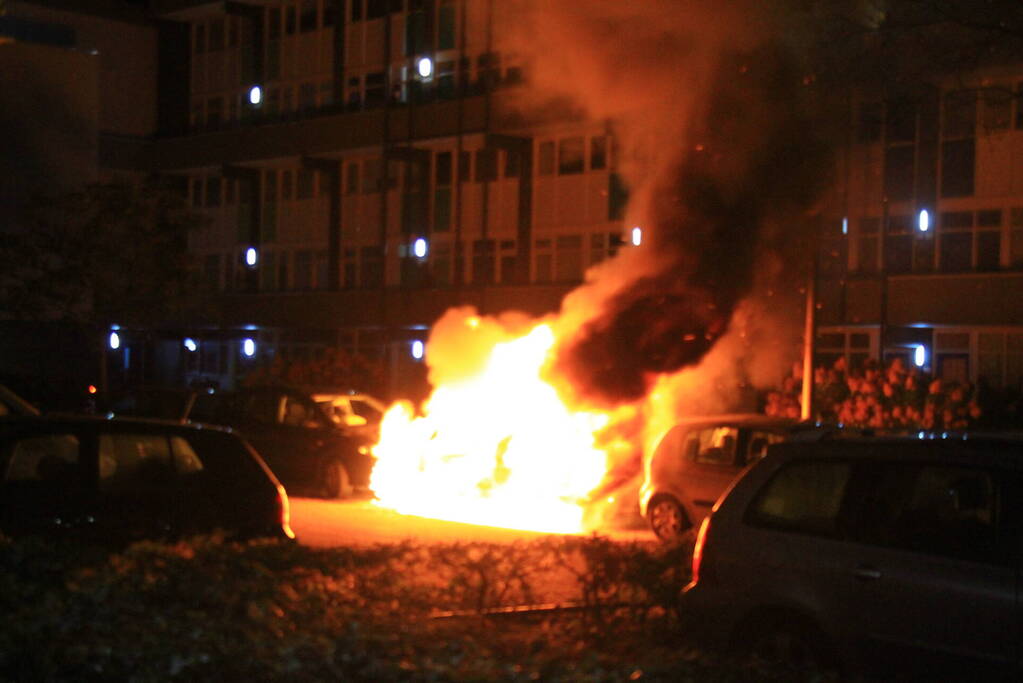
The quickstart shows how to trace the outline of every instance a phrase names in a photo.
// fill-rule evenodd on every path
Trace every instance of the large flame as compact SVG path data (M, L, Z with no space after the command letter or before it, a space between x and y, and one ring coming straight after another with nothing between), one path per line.
M549 324L539 323L523 336L493 345L479 373L437 386L417 417L409 403L396 403L384 416L371 484L380 504L406 514L495 526L562 533L582 532L585 498L601 481L608 467L608 455L597 446L596 435L609 423L609 414L570 410L561 400L555 388L540 376L556 339ZM479 326L479 318L468 318L467 327Z

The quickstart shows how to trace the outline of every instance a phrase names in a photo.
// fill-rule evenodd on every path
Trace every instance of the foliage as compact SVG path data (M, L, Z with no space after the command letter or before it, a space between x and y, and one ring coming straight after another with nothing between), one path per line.
M842 423L854 427L880 429L966 430L977 425L983 413L975 387L969 384L942 380L917 368L906 369L901 359L896 359L885 369L872 360L861 368L848 369L843 358L838 360L831 368L819 367L814 371L815 419ZM767 393L764 411L769 416L800 417L802 375L800 366L796 366L781 388Z
M375 681L500 680L748 680L749 672L725 665L712 665L689 647L674 618L675 600L685 576L685 551L638 544L616 544L600 538L552 538L538 542L507 545L479 543L426 546L411 543L325 550L278 542L227 543L212 537L174 544L140 543L113 554L42 542L0 540L0 605L6 616L0 631L0 678L11 680L371 680ZM574 602L588 609L481 616L483 610L533 601Z
M22 230L0 245L0 308L19 318L66 318L106 325L112 323L130 324L165 323L169 314L185 306L194 282L187 242L188 233L199 226L202 219L190 210L179 193L155 181L139 185L123 183L93 184L83 190L52 198L37 198L23 212L20 222Z
M386 373L383 362L334 347L328 347L320 358L308 359L288 359L276 356L270 361L254 368L242 381L247 386L256 386L271 383L281 383L294 386L315 387L328 387L364 391L376 394L385 386Z

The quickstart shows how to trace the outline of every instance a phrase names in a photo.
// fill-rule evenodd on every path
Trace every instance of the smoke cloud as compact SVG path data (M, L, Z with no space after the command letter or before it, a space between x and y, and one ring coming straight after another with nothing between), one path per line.
M729 333L741 304L744 311L736 338L744 341L727 345L729 359L751 356L748 339L757 336L750 327L774 319L749 312L756 300L748 299L759 271L770 271L763 260L782 232L797 229L804 210L820 188L823 149L805 112L807 90L801 66L774 32L763 3L650 0L642 2L593 1L564 3L532 2L512 3L519 27L502 48L526 56L534 89L526 107L538 108L567 103L591 117L611 119L615 134L617 170L629 185L630 199L625 226L641 226L645 242L588 272L586 283L566 297L556 323L559 343L551 373L567 381L557 383L578 402L607 407L641 400L667 375L698 366L718 341Z

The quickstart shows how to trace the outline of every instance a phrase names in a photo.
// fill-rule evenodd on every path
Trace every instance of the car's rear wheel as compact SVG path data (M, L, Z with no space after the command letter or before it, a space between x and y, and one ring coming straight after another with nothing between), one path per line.
M324 493L326 498L339 499L350 498L353 494L353 487L347 469L342 462L332 462L327 465L325 475L325 480Z
M657 537L663 542L675 544L682 542L691 531L692 525L681 505L673 498L665 496L655 499L649 506L647 516L652 529Z

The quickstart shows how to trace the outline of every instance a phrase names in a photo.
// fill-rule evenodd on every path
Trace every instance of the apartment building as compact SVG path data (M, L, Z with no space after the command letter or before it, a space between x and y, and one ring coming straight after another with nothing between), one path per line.
M145 332L174 378L229 386L252 365L272 357L309 358L333 346L384 360L396 385L414 368L431 324L451 306L473 305L486 314L515 309L538 315L555 310L588 268L628 246L632 228L622 224L627 194L618 176L614 122L590 120L565 107L524 114L518 107L528 76L519 56L497 49L505 22L501 0L115 0L72 2L12 2L12 7L61 6L48 20L88 26L117 4L145 17L92 34L101 59L100 175L155 173L178 179L194 208L209 219L191 241L213 314L170 322L166 330ZM836 181L826 200L820 234L817 353L820 360L906 357L945 377L1019 388L1023 365L1023 67L1000 66L895 93L853 93L850 100L849 140L836 153Z
M825 360L903 357L907 363L921 364L944 378L1018 389L1023 385L1023 81L1023 65L989 67L979 73L957 74L938 84L919 87L885 97L860 93L852 100L848 145L839 154L835 185L822 231L819 334L817 352Z
M608 122L583 120L569 112L552 112L543 120L524 120L514 106L523 84L522 64L494 49L498 3L493 0L304 0L300 2L190 3L158 13L159 19L179 25L179 78L188 85L187 106L177 108L178 129L154 140L152 170L187 178L191 204L210 219L193 241L206 289L224 303L212 343L202 343L203 329L194 330L198 351L186 356L193 375L224 383L263 354L302 358L332 346L387 359L395 378L404 374L431 325L449 306L472 305L485 313L516 309L539 315L556 309L564 293L580 282L587 267L612 255L623 245L622 211L627 197L615 173L614 134ZM172 52L170 31L164 33L164 55Z

